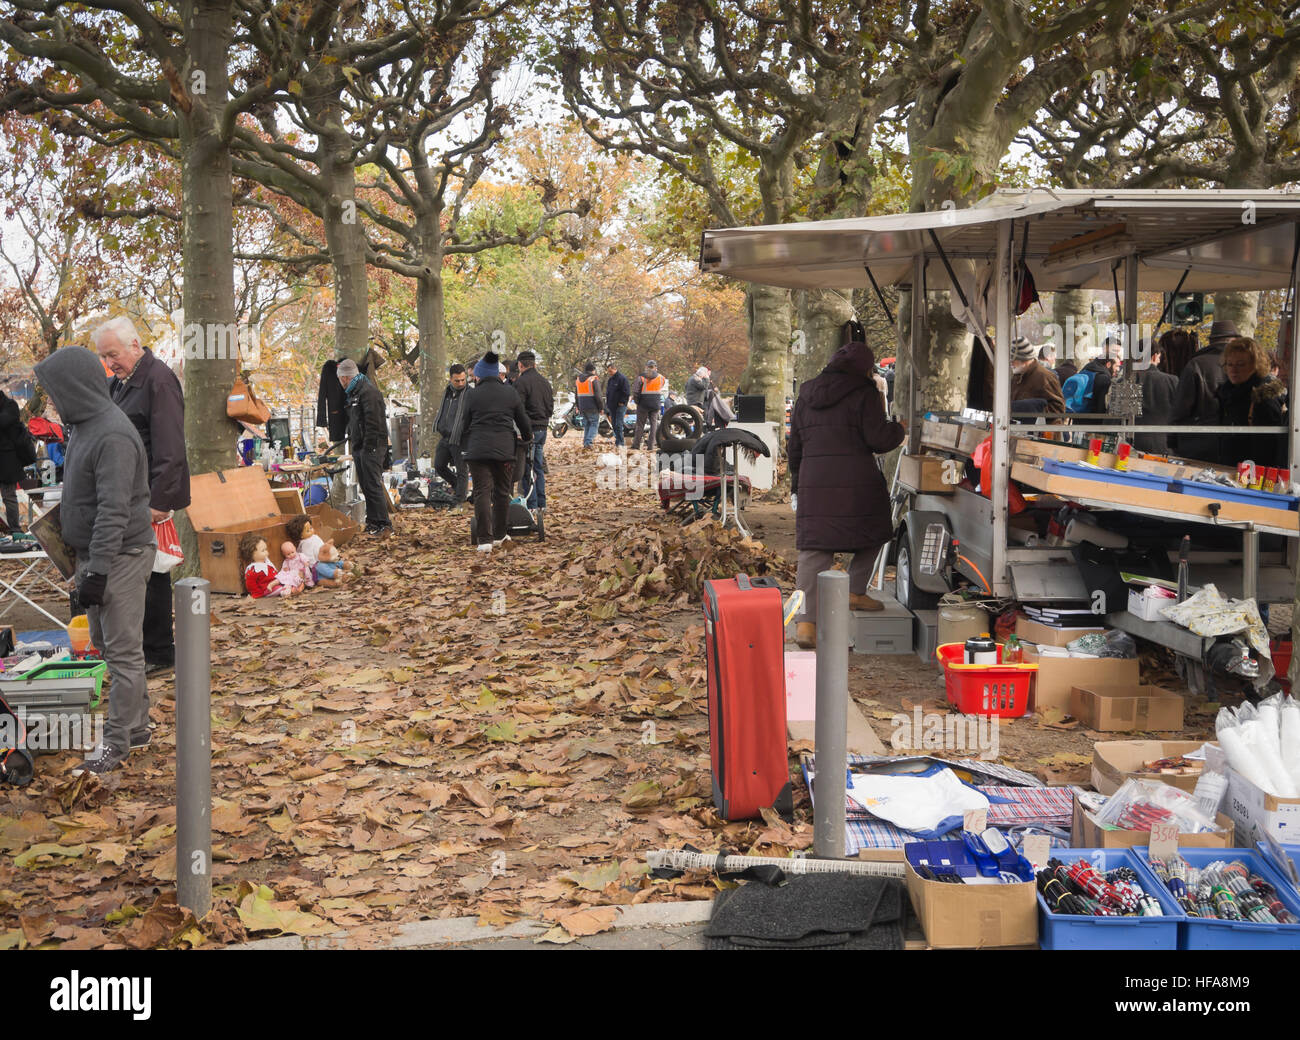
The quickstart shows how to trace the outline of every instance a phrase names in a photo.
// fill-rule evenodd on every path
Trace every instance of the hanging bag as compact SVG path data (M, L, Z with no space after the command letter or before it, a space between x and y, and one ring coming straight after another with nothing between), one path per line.
M251 385L244 375L240 375L236 379L227 400L227 417L253 425L263 425L270 418L271 412L270 408L256 397Z
M154 573L167 573L184 561L184 556L179 537L173 519L169 517L165 520L153 524L157 546L155 560L152 569Z

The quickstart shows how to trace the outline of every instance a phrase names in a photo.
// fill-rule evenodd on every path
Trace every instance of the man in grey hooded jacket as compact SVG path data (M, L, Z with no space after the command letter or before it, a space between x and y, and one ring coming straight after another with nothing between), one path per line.
M112 681L104 740L75 772L105 773L119 767L132 748L146 745L149 739L149 703L142 638L146 586L155 557L155 542L151 520L148 463L142 440L131 422L112 401L99 357L79 345L61 348L35 367L36 377L56 407L67 431L60 517L63 540L75 551L77 598L87 610L91 639L105 657Z

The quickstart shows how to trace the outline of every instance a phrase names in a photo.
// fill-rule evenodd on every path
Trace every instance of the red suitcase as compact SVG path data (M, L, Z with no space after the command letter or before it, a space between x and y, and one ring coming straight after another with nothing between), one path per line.
M706 630L708 705L714 804L725 820L756 818L763 807L772 807L789 820L792 815L792 797L787 752L784 671L784 630L781 593L774 578L738 576L734 579L705 581L703 599Z

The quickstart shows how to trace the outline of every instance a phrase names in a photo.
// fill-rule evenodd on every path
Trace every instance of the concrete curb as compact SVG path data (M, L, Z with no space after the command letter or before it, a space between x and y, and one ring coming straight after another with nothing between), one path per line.
M479 927L476 916L418 921L396 926L390 934L376 942L374 929L363 930L367 938L359 944L367 948L402 949L446 945L476 944L504 939L537 939L553 926L551 922L523 921L500 927ZM699 900L670 903L651 903L620 907L614 930L624 929L669 928L705 924L712 914L712 901ZM360 932L342 931L321 937L288 936L239 944L225 948L232 950L312 950L357 948Z

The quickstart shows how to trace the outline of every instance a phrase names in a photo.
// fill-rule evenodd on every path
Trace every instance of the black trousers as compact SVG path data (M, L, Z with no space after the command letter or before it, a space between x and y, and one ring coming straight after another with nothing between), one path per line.
M170 572L150 574L146 586L143 626L143 648L146 664L174 665L175 653L173 622L173 591Z
M0 483L0 496L3 500L7 525L10 532L15 533L22 531L21 517L17 495L17 483Z
M387 494L382 484L383 463L385 452L383 448L374 450L361 450L356 452L355 459L358 479L366 504L366 526L370 528L390 526Z
M514 461L469 460L468 465L473 481L473 498L475 517L475 525L480 543L501 540L505 534L513 479ZM490 540L485 532L491 532Z
M469 472L462 452L459 446L448 442L446 438L442 438L437 445L434 462L435 471L453 490L457 503L465 502L468 495L468 482Z

